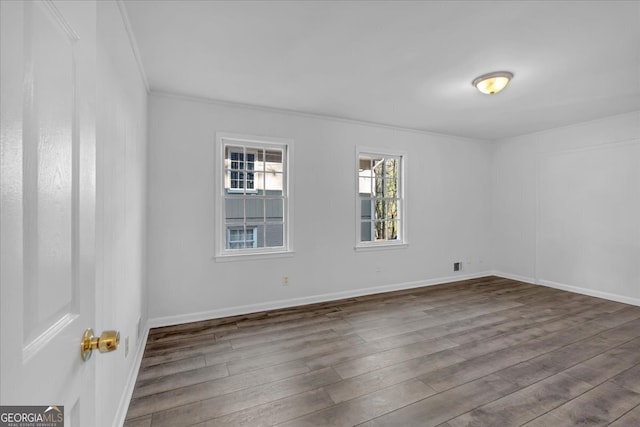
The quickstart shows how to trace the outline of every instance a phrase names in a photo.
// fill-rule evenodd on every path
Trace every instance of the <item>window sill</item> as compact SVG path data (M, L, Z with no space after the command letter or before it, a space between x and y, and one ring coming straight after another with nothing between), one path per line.
M250 261L267 259L284 258L293 257L296 253L293 251L282 251L278 252L268 252L254 253L232 254L218 255L213 257L216 262L227 262Z
M402 243L383 243L367 245L355 246L354 249L357 252L364 252L385 250L406 249L410 245L406 242Z

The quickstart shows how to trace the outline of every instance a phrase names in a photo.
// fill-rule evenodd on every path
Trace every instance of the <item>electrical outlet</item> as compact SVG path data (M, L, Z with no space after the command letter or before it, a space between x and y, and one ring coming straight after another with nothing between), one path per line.
M125 339L125 359L128 355L129 349L129 337L128 335Z
M462 271L462 262L454 262L453 265L453 271L455 272Z
M283 276L282 279L282 285L284 286L288 286L289 284L289 276Z

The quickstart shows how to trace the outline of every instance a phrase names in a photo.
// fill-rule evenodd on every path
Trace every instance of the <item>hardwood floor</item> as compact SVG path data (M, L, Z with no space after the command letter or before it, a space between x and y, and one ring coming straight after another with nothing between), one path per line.
M532 427L593 426L640 427L640 307L638 307L496 277L489 277L441 285L168 327L151 329L125 427L176 426L439 426L446 427L479 426L501 427L526 425Z

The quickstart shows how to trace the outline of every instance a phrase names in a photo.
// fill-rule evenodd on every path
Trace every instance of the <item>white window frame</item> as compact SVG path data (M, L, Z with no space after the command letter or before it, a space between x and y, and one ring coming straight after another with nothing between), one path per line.
M408 247L407 235L407 211L406 188L407 155L405 152L371 148L357 146L355 152L355 166L354 170L355 192L355 244L354 249L357 251L378 250L382 250ZM361 204L359 179L360 157L364 155L369 156L392 157L400 159L398 191L399 207L398 219L399 225L398 238L395 240L381 240L361 241Z
M291 139L218 132L216 138L214 185L215 189L215 208L214 258L218 261L234 261L251 258L267 258L293 255L293 211L292 207L293 193L292 183L293 179L293 140ZM245 152L249 152L257 146L282 150L283 154L283 247L271 247L236 249L228 249L226 246L228 235L225 223L225 149L227 145L238 147L246 147ZM254 227L254 224L246 223L239 223L238 226ZM232 189L228 193L243 192L243 189ZM257 188L246 190L246 193L258 192Z

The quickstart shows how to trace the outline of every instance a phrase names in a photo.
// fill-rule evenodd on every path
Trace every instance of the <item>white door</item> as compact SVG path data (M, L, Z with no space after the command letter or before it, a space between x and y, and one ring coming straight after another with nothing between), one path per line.
M95 426L101 423L95 419L95 357L84 363L80 357L79 344L84 329L93 326L95 302L95 123L96 3L91 1L2 1L0 5L1 75L1 295L1 385L0 404L5 405L64 405L65 426Z

